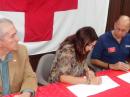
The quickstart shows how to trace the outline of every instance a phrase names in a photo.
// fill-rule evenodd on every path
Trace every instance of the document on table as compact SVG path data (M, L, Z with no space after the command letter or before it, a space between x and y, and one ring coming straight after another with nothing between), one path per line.
M122 74L118 76L117 77L123 80L124 81L125 81L129 83L130 83L130 72L127 73L123 74Z
M101 76L102 80L102 83L99 85L91 85L81 84L69 86L67 88L78 97L85 97L99 93L109 89L114 88L118 86L120 86L109 77L107 76Z

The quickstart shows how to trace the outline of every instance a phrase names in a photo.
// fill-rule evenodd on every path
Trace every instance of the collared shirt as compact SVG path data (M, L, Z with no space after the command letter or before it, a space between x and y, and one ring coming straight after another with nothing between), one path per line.
M0 75L2 83L2 88L1 86L2 90L2 95L5 95L10 94L10 89L9 80L9 76L8 63L11 59L12 61L13 56L12 53L9 53L5 59L6 60L1 60L0 58Z
M93 50L91 58L93 59L97 59L101 60L110 64L114 64L118 62L119 61L126 62L127 58L130 57L130 34L128 34L122 39L120 43L118 43L116 39L113 37L112 32L108 32L104 34L99 38L99 39L96 44L94 49Z

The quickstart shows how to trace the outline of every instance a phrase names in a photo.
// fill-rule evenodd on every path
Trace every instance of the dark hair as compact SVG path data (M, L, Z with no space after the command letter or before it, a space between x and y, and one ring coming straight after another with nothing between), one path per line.
M74 46L75 51L76 55L76 59L78 62L82 62L87 56L88 55L83 53L85 49L85 46L88 45L98 39L98 37L95 31L92 27L82 27L84 28L80 28L76 33L77 34L74 34L68 37L61 43L60 48L61 48L66 44L73 44Z

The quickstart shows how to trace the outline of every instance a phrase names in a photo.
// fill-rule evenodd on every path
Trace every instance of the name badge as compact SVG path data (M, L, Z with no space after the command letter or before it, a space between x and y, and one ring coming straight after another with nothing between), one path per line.
M126 48L130 48L130 45L125 45Z
M114 47L109 47L108 49L108 53L112 53L116 52L116 48Z

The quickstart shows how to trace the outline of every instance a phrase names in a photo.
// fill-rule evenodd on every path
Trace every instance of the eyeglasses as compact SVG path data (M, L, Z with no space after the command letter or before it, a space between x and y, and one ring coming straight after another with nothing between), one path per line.
M91 44L87 44L86 43L85 48L87 47L94 48L95 44L96 43L89 43Z
M125 29L115 28L116 31L127 32L127 30Z
M96 45L92 43L85 46L88 46L93 48L93 47Z

